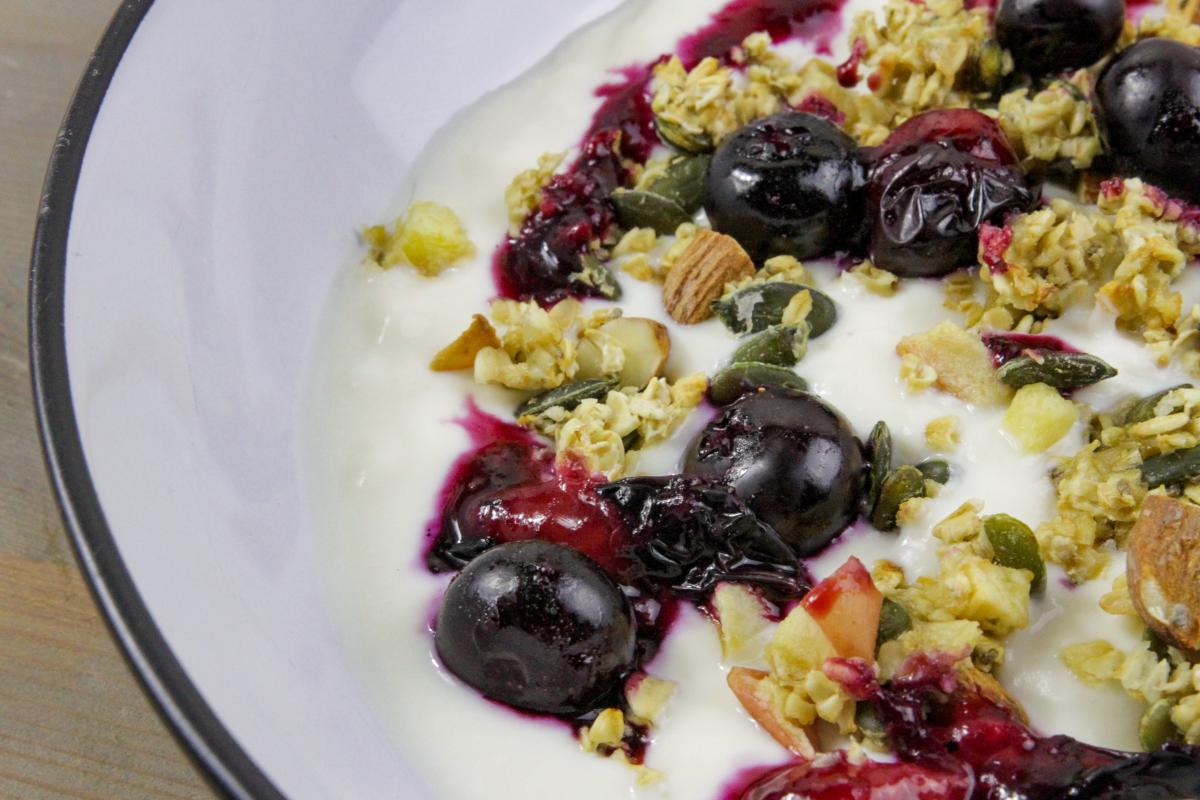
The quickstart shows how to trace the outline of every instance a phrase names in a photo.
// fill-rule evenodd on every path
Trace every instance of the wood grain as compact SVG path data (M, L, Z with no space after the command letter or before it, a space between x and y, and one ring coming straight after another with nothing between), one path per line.
M203 800L214 796L160 721L117 650L84 585L62 530L45 476L31 406L27 358L25 298L29 251L44 170L55 135L75 84L118 0L0 0L0 799L56 800L60 798Z

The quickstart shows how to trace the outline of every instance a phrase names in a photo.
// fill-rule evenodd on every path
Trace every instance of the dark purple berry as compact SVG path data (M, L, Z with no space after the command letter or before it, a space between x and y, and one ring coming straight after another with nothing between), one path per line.
M864 482L864 459L862 447L847 422L836 410L811 394L776 389L747 394L730 405L696 438L686 457L684 473L714 477L732 488L749 509L779 533L800 556L816 553L857 518Z
M803 596L811 585L805 570L777 532L754 515L729 487L705 476L633 477L602 487L599 494L620 509L631 531L626 555L633 565L626 576L636 582L647 580L703 602L718 583L728 581L746 583L757 587L774 600L788 600Z
M1104 70L1096 87L1096 110L1106 141L1107 148L1122 175L1140 177L1174 195L1192 202L1200 202L1200 49L1173 40L1153 38L1140 41L1119 54Z
M552 714L577 714L590 710L618 688L635 663L635 627L630 606L620 589L595 562L568 546L536 540L500 544L469 563L447 588L437 620L435 638L437 652L446 668L483 695L516 708Z
M995 29L998 42L1011 53L1018 70L1034 76L1088 66L1096 62L1116 45L1125 21L1125 0L1000 0L995 17Z
M704 206L713 228L736 239L756 261L775 255L790 255L806 259L852 245L861 227L864 169L858 159L855 141L830 122L807 112L787 112L764 118L745 127L725 139L715 153L708 172L708 200Z
M1007 213L1030 210L1038 202L1039 192L1031 188L1024 173L1008 161L1010 149L995 145L989 131L995 124L987 120L987 135L947 135L936 128L924 142L905 134L898 145L890 139L882 147L868 186L867 198L870 227L870 256L877 266L905 277L938 277L976 262L981 224L1002 222Z

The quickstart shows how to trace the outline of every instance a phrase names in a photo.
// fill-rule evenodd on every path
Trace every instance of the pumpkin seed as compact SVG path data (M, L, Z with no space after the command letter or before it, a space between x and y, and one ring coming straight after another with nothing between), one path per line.
M1143 714L1139 723L1139 737L1142 745L1148 751L1156 750L1168 742L1178 741L1180 737L1178 728L1171 719L1171 711L1174 705L1171 700L1163 698L1149 706Z
M877 647L885 642L895 639L912 628L911 616L903 605L886 597L882 605L876 642Z
M790 369L776 365L754 362L732 363L718 372L711 380L708 391L709 399L715 404L721 406L728 405L747 392L760 387L776 387L803 391L807 390L807 382Z
M613 274L598 257L590 253L585 253L580 256L581 270L573 275L572 279L596 290L601 297L610 300L620 299L622 292L619 284Z
M918 470L928 479L943 485L949 481L951 474L951 468L948 462L942 459L928 459L916 465Z
M555 406L560 406L569 411L575 408L586 399L604 400L612 389L616 389L618 381L614 379L589 379L574 381L540 393L528 399L517 408L515 413L518 418L526 416L536 416Z
M775 325L749 337L736 349L731 359L733 363L756 362L786 367L792 367L807 354L808 328L807 322L797 326Z
M1037 540L1032 530L1023 522L1007 514L994 514L984 518L984 531L993 550L993 562L1002 566L1017 569L1025 569L1033 573L1034 578L1031 587L1031 593L1040 593L1044 590L1046 581L1046 570Z
M648 191L673 201L687 213L693 214L701 208L707 196L706 176L711 159L709 155L680 156L671 161L663 174L649 186Z
M1198 446L1152 457L1144 460L1140 468L1142 478L1151 489L1161 486L1170 486L1185 483L1200 476L1200 446Z
M901 505L908 500L925 496L925 478L919 470L910 465L903 465L890 473L882 483L878 499L870 515L871 524L880 531L888 531L895 530L897 526L897 515Z
M782 282L769 282L743 288L727 298L716 301L713 306L718 316L728 329L736 335L759 332L782 321L784 312L795 294L807 288L812 298L812 307L806 320L810 326L809 339L816 338L830 329L837 319L837 309L833 301L825 294L805 285Z
M878 501L880 491L885 480L892 467L892 440L889 427L884 421L879 421L874 426L867 440L867 451L870 467L867 475L866 506L868 510L873 509Z
M670 235L675 233L680 224L692 221L692 217L674 201L653 192L631 190L616 190L612 196L618 219L624 228L651 228L661 235Z
M1075 389L1089 386L1116 375L1117 370L1102 360L1089 354L1052 351L1044 351L1035 356L1020 356L1009 361L998 369L997 376L1003 383L1018 388L1029 384L1043 383L1058 389Z
M1154 410L1157 405L1167 394L1178 389L1187 388L1195 388L1189 383L1184 383L1151 394L1137 401L1125 414L1122 420L1123 425L1130 425L1150 420L1154 415Z
M686 130L677 124L656 116L655 121L655 127L661 139L671 146L686 153L711 153L715 147L711 136L704 132L694 133Z
M641 446L643 439L642 433L638 430L635 430L623 437L622 442L623 449L627 452L636 449Z

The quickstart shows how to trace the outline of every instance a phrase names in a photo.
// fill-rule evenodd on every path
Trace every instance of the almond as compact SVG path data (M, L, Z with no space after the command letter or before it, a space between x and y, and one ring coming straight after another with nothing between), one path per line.
M670 353L671 345L669 333L666 327L655 320L633 317L618 317L600 326L596 331L597 336L581 338L577 353L579 368L578 377L587 378L606 377L602 342L609 341L624 353L623 364L617 376L621 386L643 387L654 377L661 375Z
M681 324L693 324L703 321L712 315L712 303L721 296L726 283L752 276L755 271L754 263L746 252L732 237L702 228L697 233L666 276L663 287L663 298L668 315Z
M483 315L475 314L468 328L453 341L435 355L430 365L432 371L453 371L472 368L477 354L486 347L499 348L501 343L493 327Z
M762 683L770 677L765 671L736 667L727 674L727 683L747 712L772 738L798 756L805 759L812 759L816 754L812 732L794 725L786 720L779 709L771 702L769 693L761 690L768 688Z
M907 336L898 343L896 350L901 357L909 356L937 372L934 386L973 405L996 405L1007 402L1013 396L1013 390L997 378L986 348L977 334L967 331L950 321L945 321L926 332Z
M1129 538L1127 562L1127 582L1134 607L1147 626L1170 644L1185 650L1200 649L1200 554L1200 507L1163 495L1150 495L1146 499Z

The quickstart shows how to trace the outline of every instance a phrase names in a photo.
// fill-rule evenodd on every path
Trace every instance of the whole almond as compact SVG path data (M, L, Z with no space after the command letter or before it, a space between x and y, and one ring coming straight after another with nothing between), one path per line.
M1147 626L1170 644L1185 650L1200 649L1200 548L1200 507L1163 495L1152 494L1147 497L1130 535L1127 562L1127 581L1133 605Z
M679 323L693 324L703 321L713 314L712 303L721 296L726 283L753 275L755 271L754 263L746 252L732 237L702 228L695 236L665 278L663 289L664 305L669 315Z

